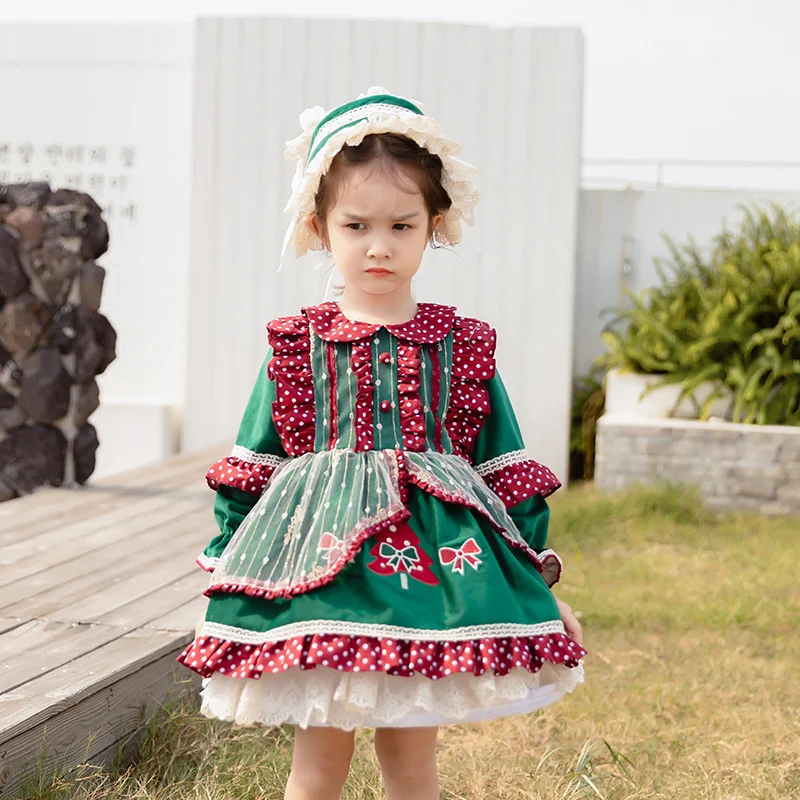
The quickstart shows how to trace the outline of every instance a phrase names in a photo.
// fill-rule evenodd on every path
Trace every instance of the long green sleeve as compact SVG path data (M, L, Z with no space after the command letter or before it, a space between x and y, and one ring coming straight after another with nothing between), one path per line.
M243 520L256 503L275 469L287 456L272 419L272 404L275 399L275 385L268 375L267 368L273 352L269 348L255 381L240 423L231 455L215 463L208 471L206 477L209 485L217 491L213 511L220 533L213 538L197 561L206 570L213 571L218 559Z
M554 584L560 574L561 562L557 555L547 547L550 511L545 498L560 486L560 482L548 468L532 459L526 449L515 413L500 375L496 373L486 384L489 394L490 412L476 440L472 456L475 468L494 492L503 500L512 519L525 540L538 555L544 553L549 562L548 573Z

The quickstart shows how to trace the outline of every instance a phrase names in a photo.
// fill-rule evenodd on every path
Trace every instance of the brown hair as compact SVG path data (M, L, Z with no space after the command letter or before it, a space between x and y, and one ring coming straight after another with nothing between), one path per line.
M429 215L429 236L432 232L432 217L450 209L452 201L441 183L443 167L440 157L431 153L406 136L393 133L368 134L359 145L345 145L334 158L326 174L322 176L315 199L315 211L321 232L326 232L327 215L341 189L348 166L375 162L389 169L395 179L401 168L414 180L423 196Z

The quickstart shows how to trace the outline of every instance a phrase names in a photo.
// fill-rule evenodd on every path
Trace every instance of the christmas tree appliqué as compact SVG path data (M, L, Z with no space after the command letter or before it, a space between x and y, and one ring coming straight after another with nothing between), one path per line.
M426 585L437 585L439 581L435 574L429 568L433 561L421 547L419 539L409 525L404 522L397 525L391 525L386 532L377 537L369 555L376 557L368 565L369 569L380 575L388 575L399 574L402 588L408 589L408 576Z

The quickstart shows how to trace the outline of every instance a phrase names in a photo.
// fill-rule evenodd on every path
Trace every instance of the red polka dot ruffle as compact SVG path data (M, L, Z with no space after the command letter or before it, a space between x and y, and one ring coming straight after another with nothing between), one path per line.
M370 342L357 342L352 345L350 366L356 377L357 388L354 406L354 423L356 434L356 451L362 451L372 450L374 446L373 396L375 391L372 362L372 348Z
M243 644L210 637L199 637L181 653L177 661L206 678L217 672L233 677L258 679L264 674L279 673L295 667L308 670L319 666L350 672L383 672L389 675L407 677L419 673L434 680L461 673L479 676L490 671L501 676L518 667L536 673L546 661L574 668L588 651L564 633L552 633L530 637L488 638L456 642L418 641L356 636L320 635L301 636L279 642L256 645Z
M425 420L423 414L423 405L420 393L421 380L420 375L421 362L419 345L401 343L397 347L397 371L400 425L401 429L404 449L412 451L422 451L426 449L426 437Z
M485 322L472 318L456 317L453 333L453 360L450 390L450 408L446 422L447 431L458 453L464 455L472 452L475 440L483 425L486 417L490 412L489 393L483 381L490 379L495 375L495 363L496 331Z
M233 487L249 493L260 495L264 489L275 468L273 465L259 464L230 456L214 463L208 470L205 477L209 487L215 490L221 485Z
M288 456L297 456L313 450L316 430L316 414L314 398L314 383L311 363L308 321L301 315L275 319L267 325L268 340L273 349L273 357L268 365L269 375L276 383L276 398L272 406L272 418Z
M392 325L383 325L349 320L340 310L338 304L333 301L303 308L302 312L316 333L325 341L352 342L372 335L384 326L394 337L417 343L432 343L440 341L445 338L453 326L456 308L433 303L419 303L416 315L410 320L404 323Z
M531 497L539 494L547 498L563 485L549 468L531 459L529 459L503 467L484 476L485 481L489 487L504 503L509 508Z

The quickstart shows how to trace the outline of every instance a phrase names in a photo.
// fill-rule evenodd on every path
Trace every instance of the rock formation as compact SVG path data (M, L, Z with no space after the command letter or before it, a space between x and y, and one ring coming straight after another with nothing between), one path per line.
M72 485L85 482L94 470L98 438L89 418L99 405L99 391L95 376L102 373L115 358L116 332L99 310L105 270L95 262L108 248L108 231L100 208L88 194L64 189L53 191L47 183L36 183L0 185L0 501L27 494L44 485Z

